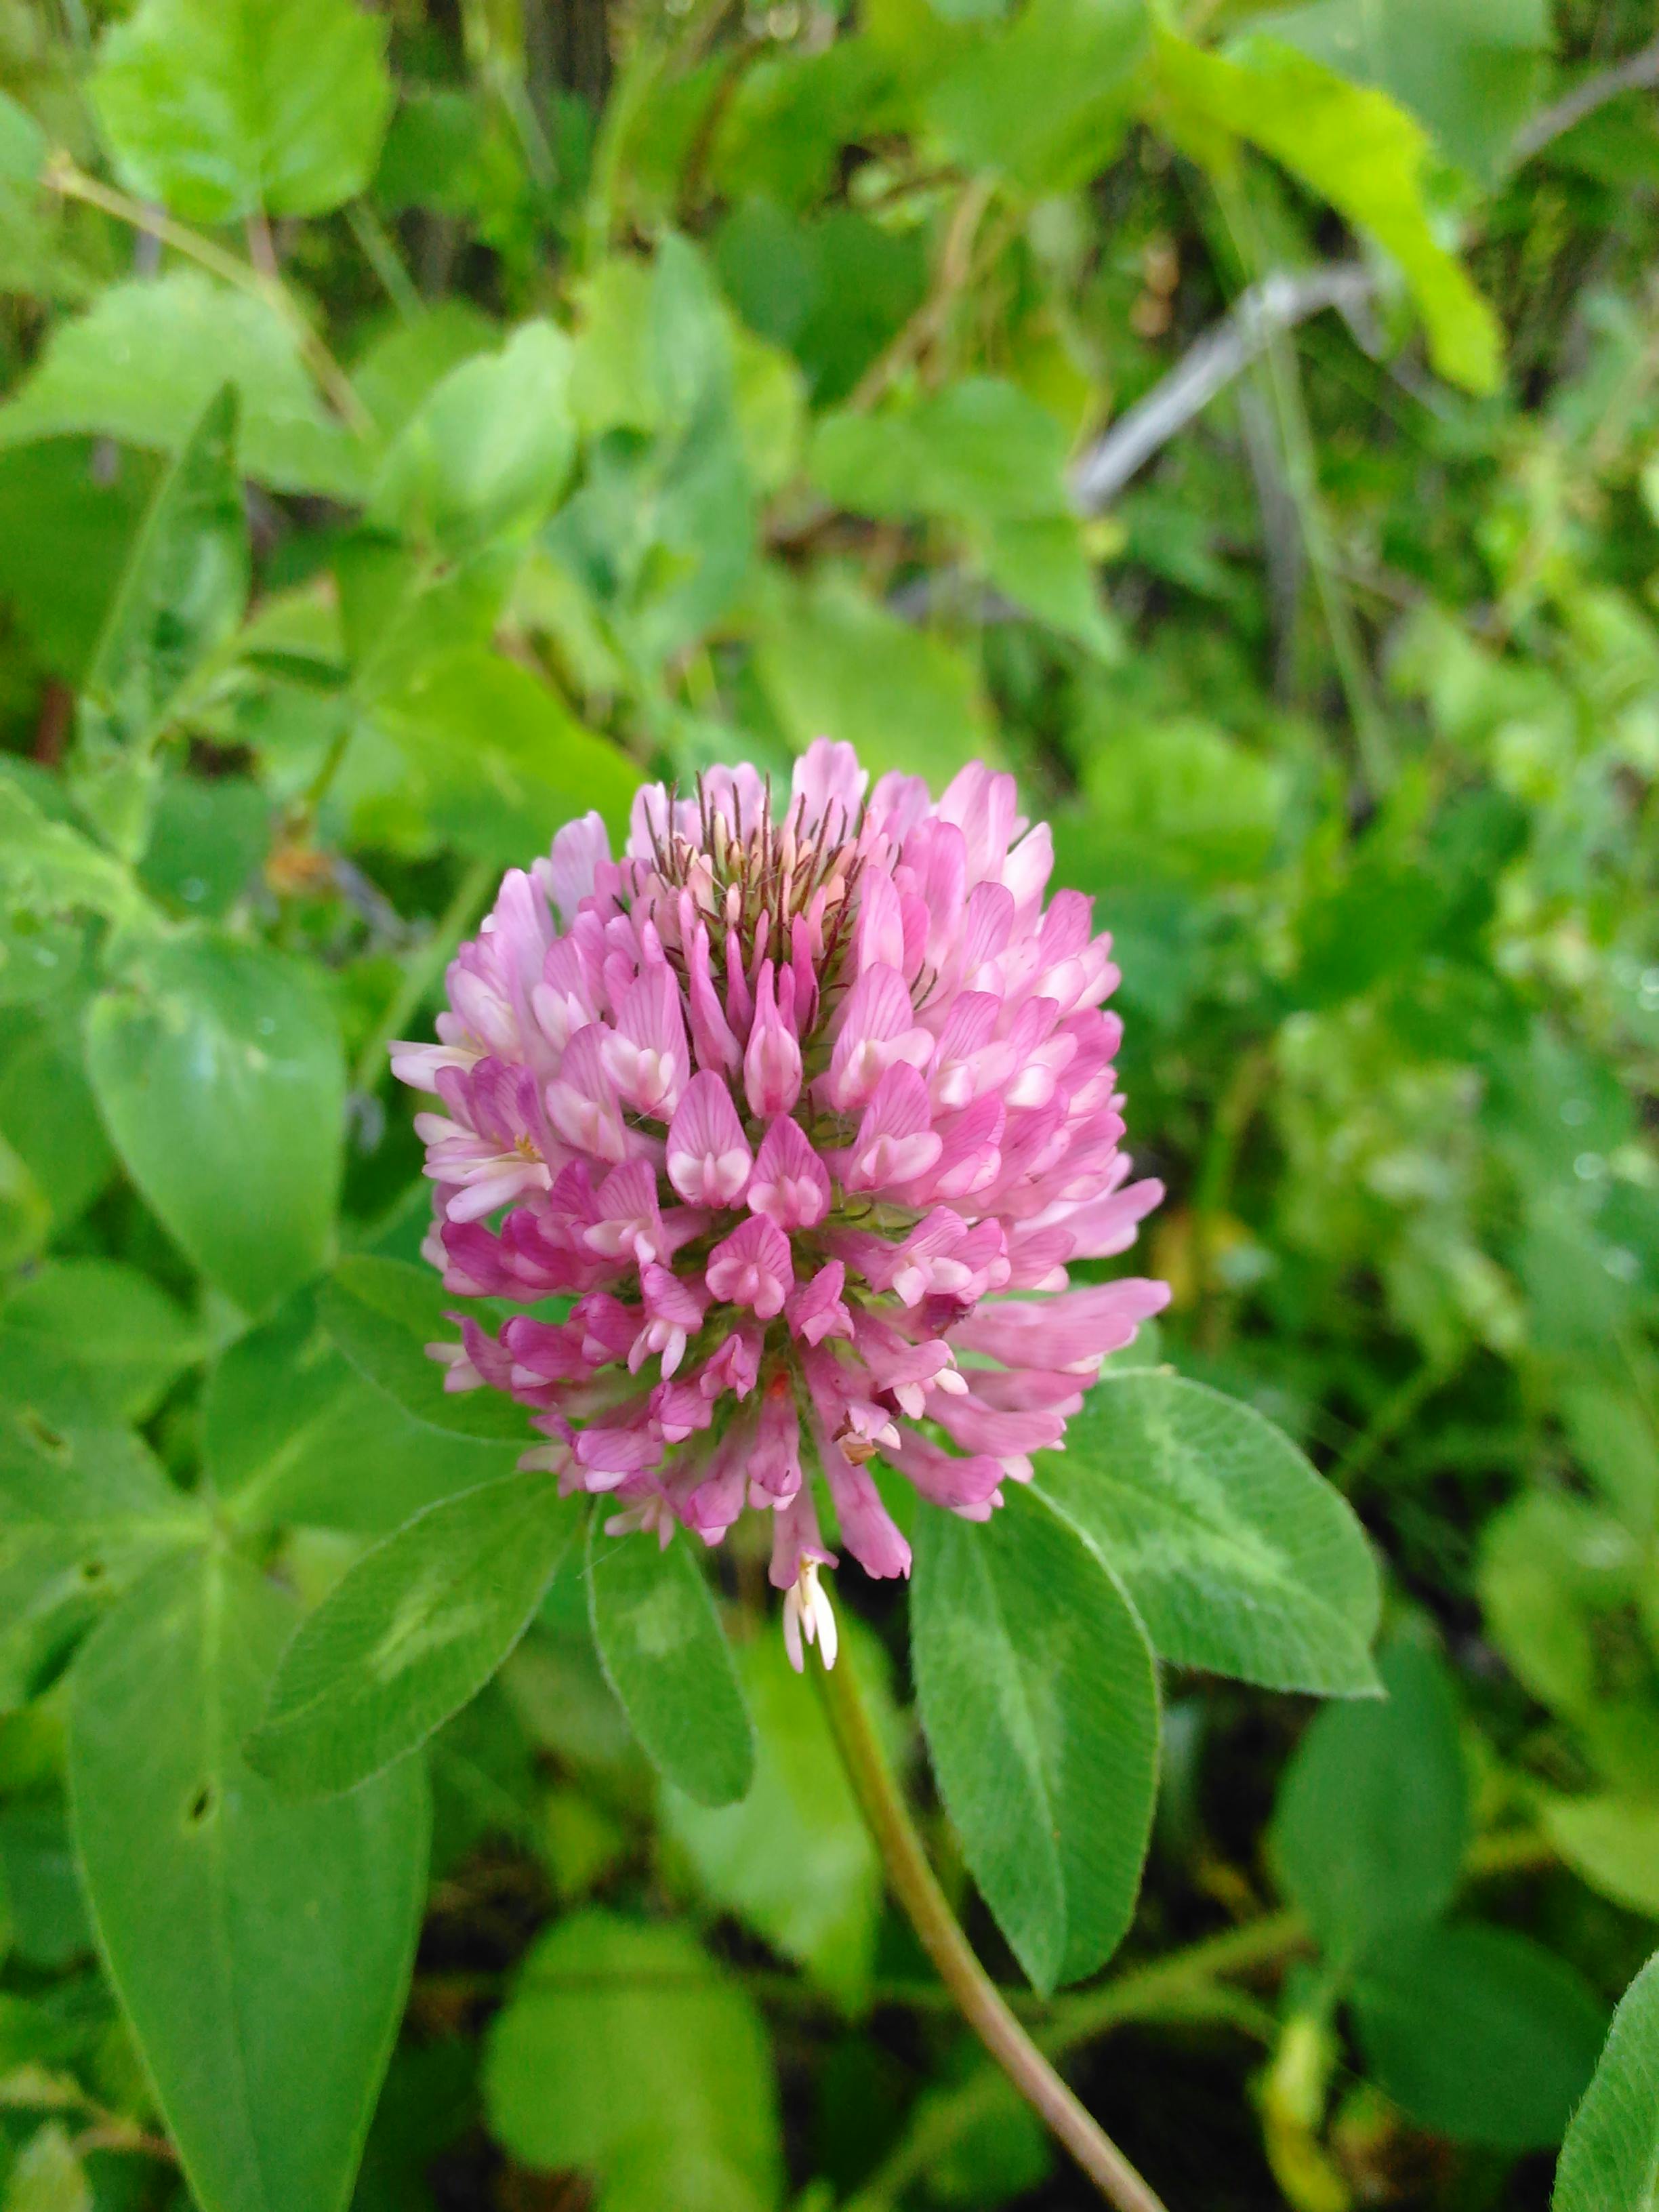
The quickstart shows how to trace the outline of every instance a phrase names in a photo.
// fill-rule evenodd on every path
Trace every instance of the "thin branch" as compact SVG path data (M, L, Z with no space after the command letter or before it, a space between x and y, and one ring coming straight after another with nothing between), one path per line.
M984 1970L939 1887L912 1817L890 1768L846 1650L836 1668L816 1669L835 1735L851 1784L880 1851L890 1885L959 2010L999 2065L1106 2199L1121 2212L1165 2212L1161 2201L1095 2121L1022 2027Z
M903 371L929 350L945 330L955 304L975 272L975 247L980 225L995 194L994 179L978 176L963 186L945 229L936 281L930 293L877 359L867 368L844 404L848 410L859 412L874 404Z
M1083 455L1072 471L1073 502L1085 516L1101 514L1136 472L1268 348L1277 336L1324 309L1336 307L1353 325L1367 307L1376 279L1359 263L1338 263L1300 273L1272 271L1242 294L1229 313L1193 343L1176 367L1123 416Z
M1659 37L1641 50L1583 81L1555 103L1540 111L1517 133L1510 149L1510 161L1519 167L1595 112L1626 91L1659 88Z

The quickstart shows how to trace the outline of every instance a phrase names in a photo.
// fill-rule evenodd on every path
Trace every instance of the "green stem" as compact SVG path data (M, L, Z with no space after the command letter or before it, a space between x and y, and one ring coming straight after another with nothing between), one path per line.
M1327 1480L1345 1493L1368 1471L1383 1450L1412 1420L1422 1406L1455 1372L1455 1363L1433 1360L1426 1361L1384 1401L1364 1431L1345 1449L1327 1472Z
M375 1027L362 1046L353 1073L352 1086L358 1092L374 1092L385 1073L386 1048L409 1023L449 962L463 935L478 915L498 872L492 862L475 861L465 872L450 902L428 938L406 961L398 985Z
M400 319L408 324L421 320L425 306L392 236L368 200L361 198L349 203L345 210L346 222L357 245Z
M890 1887L957 2006L991 2055L1106 2199L1121 2212L1165 2212L1160 2200L1082 2106L1015 2016L972 1950L933 1874L918 1832L880 1744L848 1651L844 1647L836 1668L817 1670L826 1708L850 1782L882 1856Z
M1394 781L1394 762L1387 724L1376 702L1364 647L1340 574L1319 483L1317 454L1307 413L1294 342L1281 331L1273 336L1266 349L1267 383L1284 453L1286 475L1367 788L1375 799ZM1253 207L1244 185L1217 179L1216 193L1234 249L1248 276L1260 276L1264 258Z

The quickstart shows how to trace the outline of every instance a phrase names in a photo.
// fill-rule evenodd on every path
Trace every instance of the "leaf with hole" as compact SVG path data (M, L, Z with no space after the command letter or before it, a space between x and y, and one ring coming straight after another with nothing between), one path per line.
M76 1834L104 1958L138 2042L192 2193L205 2212L339 2212L346 2201L404 2000L425 1893L428 1816L424 1770L409 1761L343 1797L298 1804L282 1800L243 1760L239 1744L258 1717L294 1616L290 1602L245 1563L215 1551L162 1565L128 1594L79 1655L70 1686L70 1775Z

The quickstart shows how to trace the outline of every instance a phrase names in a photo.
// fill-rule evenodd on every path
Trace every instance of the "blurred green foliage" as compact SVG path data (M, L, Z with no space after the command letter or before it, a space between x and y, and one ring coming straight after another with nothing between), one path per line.
M919 1545L915 1649L880 1700L896 1756L909 1759L917 1692L945 1803L933 1835L983 1953L1009 1980L1092 1972L1131 1916L1125 1963L1032 2014L1172 2209L1541 2208L1559 2138L1659 1917L1659 56L1638 0L0 0L0 2206L22 2211L406 2212L596 2203L611 2212L1077 2203L1039 2130L972 2051L894 1915L817 1711L782 1668L752 1558L718 1589L643 1540L589 1569L557 1504L506 1477L523 1427L422 1368L419 1151L385 1075L386 1041L418 1030L497 873L589 805L618 826L637 780L744 757L775 770L822 732L939 782L976 754L1009 764L1118 946L1132 1132L1170 1191L1153 1250L1176 1300L1038 1486L1018 1557L963 1523ZM1659 2022L1651 1968L1631 1991L1562 2164L1560 2212L1650 2203ZM952 1717L988 1668L1008 1705L1110 1680L1121 1736L1076 1726L1031 1762ZM1288 1431L1358 1510L1386 1565L1384 1704L1300 1709L1265 1691L1364 1688L1374 1595L1299 1455L1222 1390ZM1152 1692L1134 1617L1089 1552L1042 1548L1070 1514L1114 1561L1165 1663L1161 1790L1139 1904ZM342 1709L308 1687L337 1643L400 1656L398 1696ZM876 1593L844 1629L876 1678L904 1652L902 1602ZM705 1723L691 1726L651 1653L665 1621ZM298 1802L283 1784L336 1758L348 1795ZM353 1609L292 1626L364 1558Z

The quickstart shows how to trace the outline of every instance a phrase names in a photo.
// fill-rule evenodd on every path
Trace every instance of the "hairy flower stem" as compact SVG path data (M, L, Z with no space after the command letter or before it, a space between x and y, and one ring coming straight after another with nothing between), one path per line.
M990 2054L1109 2203L1122 2212L1164 2212L1163 2203L1090 2115L1021 2026L974 1953L931 1868L920 1834L880 1745L857 1676L852 1653L843 1646L836 1668L816 1669L834 1735L857 1799L880 1852L890 1887L957 2008Z

